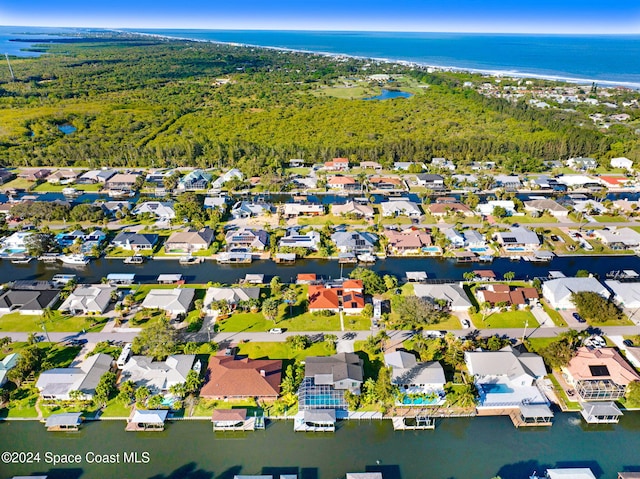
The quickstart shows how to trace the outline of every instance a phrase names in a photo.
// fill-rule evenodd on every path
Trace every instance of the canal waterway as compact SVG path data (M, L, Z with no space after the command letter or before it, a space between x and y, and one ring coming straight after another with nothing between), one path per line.
M626 413L618 425L586 426L579 415L557 413L553 427L515 429L508 417L458 418L440 420L435 431L394 432L390 421L341 422L335 434L294 433L291 421L273 422L266 430L249 433L213 433L210 421L183 421L169 424L163 433L133 433L124 431L124 420L87 423L77 433L47 433L42 424L34 421L8 421L0 424L0 451L41 452L41 462L36 464L0 464L1 477L39 473L48 474L49 479L151 478L156 479L232 479L235 474L280 473L297 473L301 479L334 479L344 477L346 472L382 470L386 479L488 479L498 474L503 479L526 479L535 471L541 472L550 467L590 467L599 479L614 479L619 470L640 470L640 413ZM80 454L81 464L52 466L44 463L44 452L56 454ZM120 454L120 464L87 464L87 454ZM138 459L148 452L148 464L123 464L123 452L138 452Z
M152 260L140 265L124 264L121 259L94 259L88 266L76 266L57 263L49 264L34 260L27 264L12 264L8 259L0 260L0 282L12 280L50 280L55 274L76 274L81 282L98 283L110 273L136 273L136 282L145 283L154 282L159 274L182 273L188 283L218 282L227 284L236 283L248 273L264 274L267 278L277 275L284 282L294 282L298 273L315 273L327 278L346 277L357 265L341 265L335 260L300 259L293 265L279 265L270 260L261 260L242 265L221 265L210 259L200 264L182 265L175 259ZM430 279L447 280L462 280L465 272L477 269L492 269L500 278L507 271L515 272L515 279L532 279L536 277L547 277L550 271L560 271L569 276L575 275L578 270L585 269L604 278L609 271L632 269L640 273L640 258L636 256L566 256L554 258L550 263L537 263L499 258L490 263L457 263L454 259L432 258L386 258L366 267L381 274L392 274L404 280L407 271L425 271Z

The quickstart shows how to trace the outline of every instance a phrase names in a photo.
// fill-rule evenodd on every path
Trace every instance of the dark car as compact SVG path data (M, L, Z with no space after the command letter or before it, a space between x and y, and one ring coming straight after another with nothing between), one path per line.
M587 321L581 317L577 312L574 312L572 315L574 319L580 323L584 323Z
M624 345L628 347L633 347L634 345L633 341L629 339L625 339L623 342Z

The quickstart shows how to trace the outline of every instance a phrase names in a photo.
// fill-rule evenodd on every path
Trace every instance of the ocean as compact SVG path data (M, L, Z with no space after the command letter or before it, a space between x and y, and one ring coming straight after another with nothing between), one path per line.
M203 41L212 41L288 49L337 55L346 55L435 66L506 75L536 77L590 83L594 81L606 85L621 85L640 89L640 35L550 35L365 32L269 31L163 29L129 29L134 32ZM31 27L0 27L0 52L26 56L29 52L19 52L26 44L7 41L12 38L25 38L25 32L42 34L69 33L74 29L46 29Z

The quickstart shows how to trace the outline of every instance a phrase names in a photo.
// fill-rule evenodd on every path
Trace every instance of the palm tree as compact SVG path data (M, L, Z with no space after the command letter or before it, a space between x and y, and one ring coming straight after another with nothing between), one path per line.
M511 271L509 271L504 273L503 277L507 282L511 282L515 277L515 272Z
M296 290L292 287L289 287L283 294L283 298L284 302L288 304L290 312L290 317L292 314L292 307L295 302L296 302L297 298L297 294Z
M468 283L469 283L475 278L475 274L473 272L469 271L463 273L463 279Z
M482 314L482 321L484 322L489 315L487 315L491 309L492 308L491 303L487 302L483 302L480 306L481 306Z

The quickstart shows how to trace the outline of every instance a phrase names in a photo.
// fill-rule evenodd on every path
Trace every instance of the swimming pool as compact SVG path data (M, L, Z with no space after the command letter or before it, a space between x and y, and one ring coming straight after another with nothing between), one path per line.
M515 391L507 385L503 383L486 383L481 385L482 391L486 394L493 393L491 394L508 393L512 393Z
M397 400L398 403L404 405L434 405L438 403L440 399L439 397L431 397L427 396L415 397L411 398L410 396L405 395L401 395Z
M525 248L523 247L509 247L505 248L506 251L515 252L521 252L525 251Z
M488 248L484 247L474 247L469 249L471 252L478 253L483 253L488 251Z
M437 246L432 246L428 247L423 247L422 250L424 252L439 252L440 250L441 249Z

